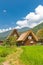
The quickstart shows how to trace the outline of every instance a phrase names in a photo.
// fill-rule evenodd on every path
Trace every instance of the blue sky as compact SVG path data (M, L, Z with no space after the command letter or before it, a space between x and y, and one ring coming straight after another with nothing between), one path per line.
M42 5L43 7L43 0L0 0L0 31L2 29L13 28L17 26L19 29L20 25L17 23L19 22L23 21L22 22L26 20L21 21L23 20L20 20L24 18L31 12L34 12L35 11L35 7L36 8L40 5ZM31 24L30 22L29 24Z

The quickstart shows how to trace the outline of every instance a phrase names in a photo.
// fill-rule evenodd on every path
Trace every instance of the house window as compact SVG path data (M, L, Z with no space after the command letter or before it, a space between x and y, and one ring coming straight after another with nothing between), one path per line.
M22 44L24 43L23 41Z
M22 45L24 45L24 42L22 42Z
M30 43L34 43L34 41L30 41Z
M32 36L28 36L28 39L32 39Z
M13 35L16 37L16 34Z

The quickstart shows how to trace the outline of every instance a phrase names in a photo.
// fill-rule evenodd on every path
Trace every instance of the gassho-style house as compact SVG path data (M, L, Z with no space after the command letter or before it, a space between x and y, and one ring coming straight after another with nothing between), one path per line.
M15 29L8 35L7 40L8 40L10 36L13 36L18 38L19 36L19 34L17 30Z
M30 30L28 31L27 31L21 34L19 38L17 40L17 46L24 45L30 45L37 44L35 43L39 40L38 39L34 33Z

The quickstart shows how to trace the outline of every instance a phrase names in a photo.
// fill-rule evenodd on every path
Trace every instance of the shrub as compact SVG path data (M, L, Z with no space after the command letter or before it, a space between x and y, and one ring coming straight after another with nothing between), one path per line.
M11 36L10 35L9 39L8 39L4 41L4 45L13 46L11 45L16 45L16 43L17 37Z
M6 51L2 51L0 55L0 57L6 57L8 54L8 52L6 52L7 50Z

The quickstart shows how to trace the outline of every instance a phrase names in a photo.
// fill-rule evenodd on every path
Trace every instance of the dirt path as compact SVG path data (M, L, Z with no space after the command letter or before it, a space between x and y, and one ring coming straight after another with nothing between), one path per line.
M19 58L21 54L23 51L21 48L17 48L17 51L14 53L10 55L5 59L7 59L4 63L3 61L3 65L24 65L20 60Z

